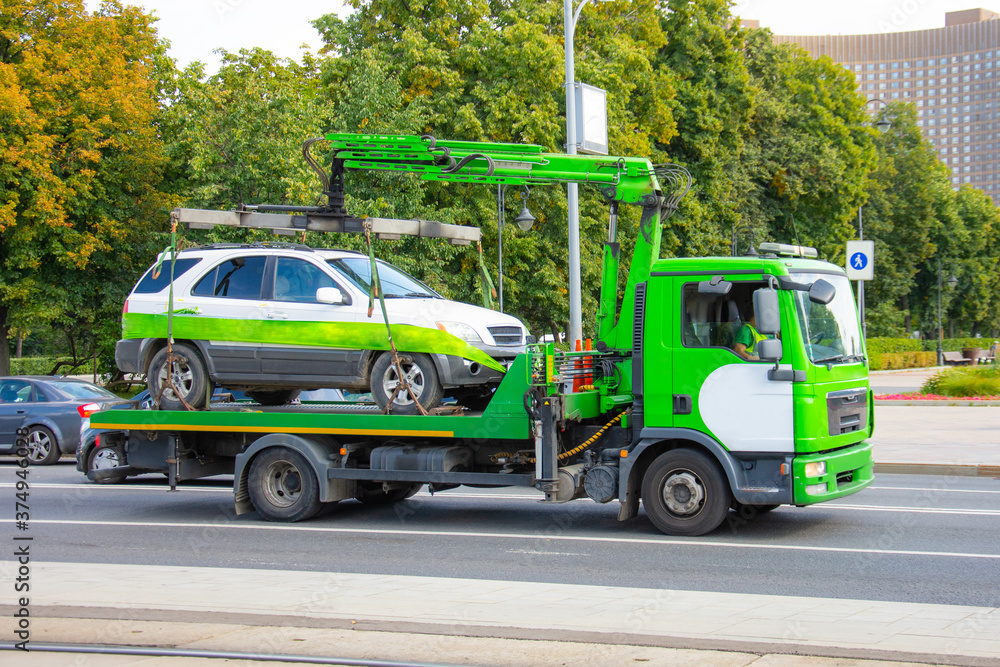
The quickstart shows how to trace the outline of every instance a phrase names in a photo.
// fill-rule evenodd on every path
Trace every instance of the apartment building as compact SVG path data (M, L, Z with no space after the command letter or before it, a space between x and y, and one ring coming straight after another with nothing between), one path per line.
M947 12L944 27L926 30L864 35L775 36L775 41L797 43L815 57L826 55L855 73L859 93L867 99L912 102L915 106L924 136L935 146L940 160L950 168L953 187L968 184L987 193L995 203L1000 203L1000 84L1000 14L982 9ZM874 115L882 106L872 102L870 109Z

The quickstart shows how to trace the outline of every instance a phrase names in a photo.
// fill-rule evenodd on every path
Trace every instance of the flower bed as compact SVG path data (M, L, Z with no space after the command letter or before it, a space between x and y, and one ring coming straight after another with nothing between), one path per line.
M909 394L892 394L876 395L875 400L926 401L950 401L954 402L961 401L1000 401L1000 396L951 397L933 394L907 393Z

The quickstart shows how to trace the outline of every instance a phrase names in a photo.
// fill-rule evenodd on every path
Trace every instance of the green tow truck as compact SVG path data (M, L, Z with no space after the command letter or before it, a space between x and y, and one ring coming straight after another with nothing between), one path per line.
M364 405L225 406L196 411L110 410L91 415L91 426L102 431L99 447L115 449L119 467L87 471L90 480L111 481L150 470L166 473L171 482L233 473L237 513L256 511L267 521L299 521L315 516L326 504L352 499L375 503L402 501L426 485L434 492L462 485L534 487L551 504L587 497L601 504L619 500L619 521L636 517L641 500L647 517L666 535L701 535L716 529L733 509L747 517L783 505L805 506L853 494L872 483L873 404L865 349L851 287L843 269L815 259L812 249L763 243L757 256L659 259L662 226L691 184L687 172L673 165L654 166L645 159L546 154L540 146L435 140L431 137L331 134L333 170L322 174L328 201L320 207L254 207L226 213L244 226L327 231L371 231L372 221L349 216L343 205L344 174L351 169L414 172L424 179L517 187L574 182L595 185L610 207L595 350L560 352L550 344L535 344L512 362L484 409L422 415L386 414ZM619 205L640 206L641 219L623 295L617 294L621 248L616 237ZM193 226L212 224L213 211L190 216Z

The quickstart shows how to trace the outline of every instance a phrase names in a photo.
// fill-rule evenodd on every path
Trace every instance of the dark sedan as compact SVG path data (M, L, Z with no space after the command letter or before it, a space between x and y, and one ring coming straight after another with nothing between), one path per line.
M89 414L111 403L121 403L123 399L96 385L79 379L39 376L0 377L0 454L14 454L16 450L16 430L22 427L28 429L27 440L28 459L33 464L46 465L55 463L61 455L74 453L80 440L81 429L86 418L89 423Z

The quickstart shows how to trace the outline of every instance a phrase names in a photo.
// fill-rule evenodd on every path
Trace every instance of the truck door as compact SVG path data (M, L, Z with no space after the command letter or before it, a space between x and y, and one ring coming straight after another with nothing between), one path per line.
M743 358L735 350L737 341L750 339L749 329L753 310L753 292L766 286L761 280L734 281L728 293L699 287L712 276L701 278L676 277L675 290L681 318L676 324L673 372L673 389L674 427L697 430L711 436L731 451L764 452L794 452L791 381L769 380L769 373L775 363Z

